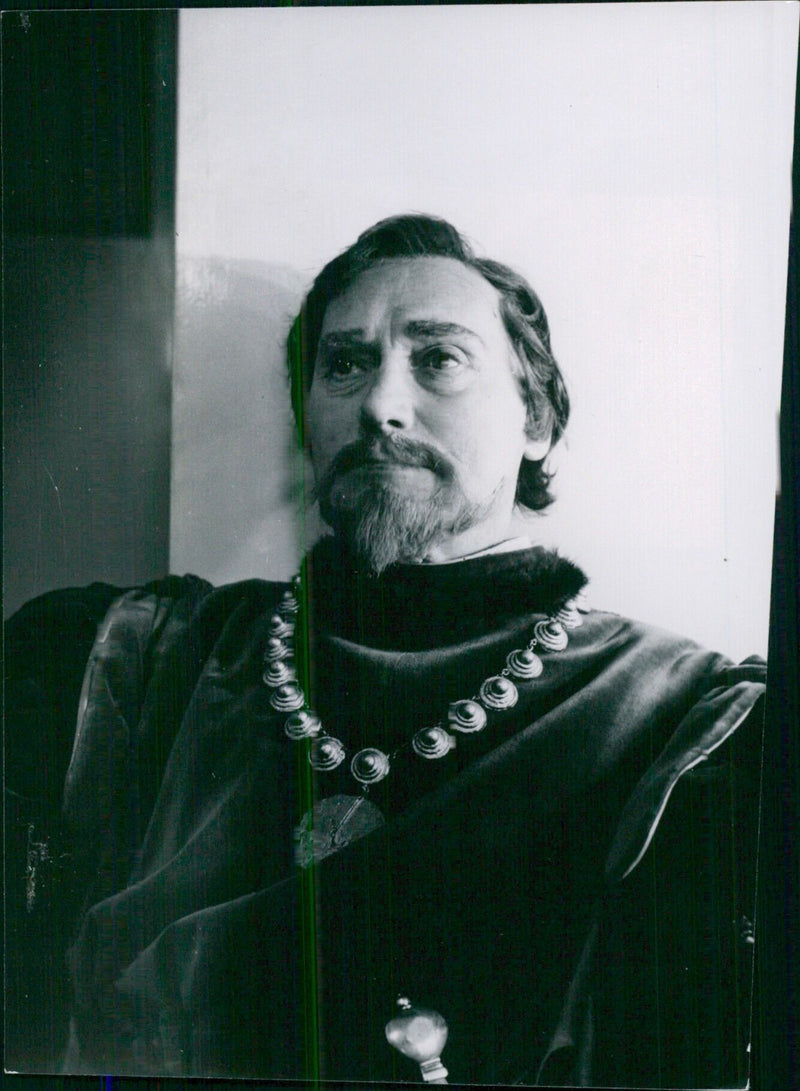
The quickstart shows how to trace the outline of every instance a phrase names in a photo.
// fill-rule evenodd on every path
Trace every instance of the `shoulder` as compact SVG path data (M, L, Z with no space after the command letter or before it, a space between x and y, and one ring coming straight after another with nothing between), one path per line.
M584 615L580 634L571 634L573 641L594 648L597 654L605 654L614 659L626 660L644 670L648 668L655 672L666 669L674 678L695 676L716 679L723 685L747 680L763 684L766 677L766 661L760 656L752 654L737 664L727 655L706 647L691 638L645 622L608 611L592 609Z
M44 593L27 602L5 622L6 639L12 646L48 643L60 644L81 632L94 636L98 626L113 612L142 615L149 611L155 624L175 611L188 618L195 614L223 614L248 606L263 610L278 600L288 585L280 582L252 579L216 587L206 580L193 574L172 575L135 586L120 586L98 581L87 586L58 589Z
M580 709L595 724L600 743L600 762L614 764L621 752L637 754L636 768L642 777L633 805L638 833L658 812L681 777L703 767L695 776L707 776L710 768L758 749L761 732L767 664L757 656L739 663L692 640L640 622L604 612L593 611L583 616L583 625L569 634L569 647L558 657L566 661L563 669L580 682ZM627 866L636 834L624 854Z
M286 589L284 584L261 580L250 580L217 588L195 575L171 576L134 587L121 587L105 583L50 591L27 602L5 623L4 676L7 715L42 726L49 724L51 734L63 735L67 747L72 734L83 679L91 657L122 663L140 662L146 674L159 659L187 655L188 660L217 638L224 627L246 629L244 622L271 610ZM62 725L56 733L54 723Z

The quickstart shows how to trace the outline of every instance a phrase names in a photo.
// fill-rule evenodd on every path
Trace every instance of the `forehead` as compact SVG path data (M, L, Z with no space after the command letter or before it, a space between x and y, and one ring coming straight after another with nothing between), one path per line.
M415 257L381 260L359 276L344 293L331 301L326 309L321 334L336 330L360 330L366 337L388 322L393 325L415 319L429 319L460 324L482 335L503 333L499 293L481 274L456 260L443 257Z

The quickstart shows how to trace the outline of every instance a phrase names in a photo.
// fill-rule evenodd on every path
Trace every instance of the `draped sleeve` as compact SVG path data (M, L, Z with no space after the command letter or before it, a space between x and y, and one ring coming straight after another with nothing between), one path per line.
M71 825L64 799L69 769L82 759L76 749L76 728L81 697L98 634L116 604L132 594L138 599L139 672L128 696L146 690L150 651L176 609L183 613L209 586L193 577L170 578L133 593L106 583L49 592L27 603L6 622L4 646L4 751L6 978L6 1064L9 1069L56 1071L66 1044L69 1015L69 988L65 954L84 899L78 865L88 846L80 841L84 827ZM96 801L88 796L82 803L91 811Z

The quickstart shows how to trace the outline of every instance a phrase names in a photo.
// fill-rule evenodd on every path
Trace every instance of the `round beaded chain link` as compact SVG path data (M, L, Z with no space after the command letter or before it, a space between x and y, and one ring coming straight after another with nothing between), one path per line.
M451 702L448 709L446 729L441 722L418 730L411 739L411 750L425 760L436 760L447 755L457 745L453 733L470 734L482 731L488 723L487 712L500 713L515 706L519 697L517 682L533 681L543 673L544 663L534 648L557 653L568 646L568 632L582 625L581 609L574 598L547 619L535 623L532 638L526 647L512 650L506 657L506 665L499 673L484 680L476 696ZM293 644L296 616L300 608L301 578L296 574L269 623L267 644L264 654L263 681L270 691L270 704L276 711L289 713L284 724L285 734L294 741L308 740L308 761L316 771L325 772L338 768L347 756L342 741L324 733L321 719L308 705L304 691L297 680ZM375 747L365 747L351 757L350 773L366 793L368 786L385 778L390 773L391 757Z

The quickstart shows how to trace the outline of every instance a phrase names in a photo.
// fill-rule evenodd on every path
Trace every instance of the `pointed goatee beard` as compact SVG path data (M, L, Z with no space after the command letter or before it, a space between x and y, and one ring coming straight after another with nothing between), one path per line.
M464 494L450 463L429 447L404 438L383 439L379 442L361 441L342 449L317 487L322 517L345 542L363 564L377 575L394 563L421 561L438 541L467 529L485 516L485 506L471 503ZM380 462L403 466L419 466L428 470L437 478L427 496L409 495L398 482L380 474ZM371 466L370 472L362 474L357 471L364 466Z
M359 559L376 575L391 565L400 562L417 562L423 560L435 544L444 538L467 529L480 519L478 508L462 498L454 512L452 502L445 504L440 492L425 500L403 496L396 487L367 480L359 486L334 491L331 507L325 506L323 516L339 537L344 539Z

